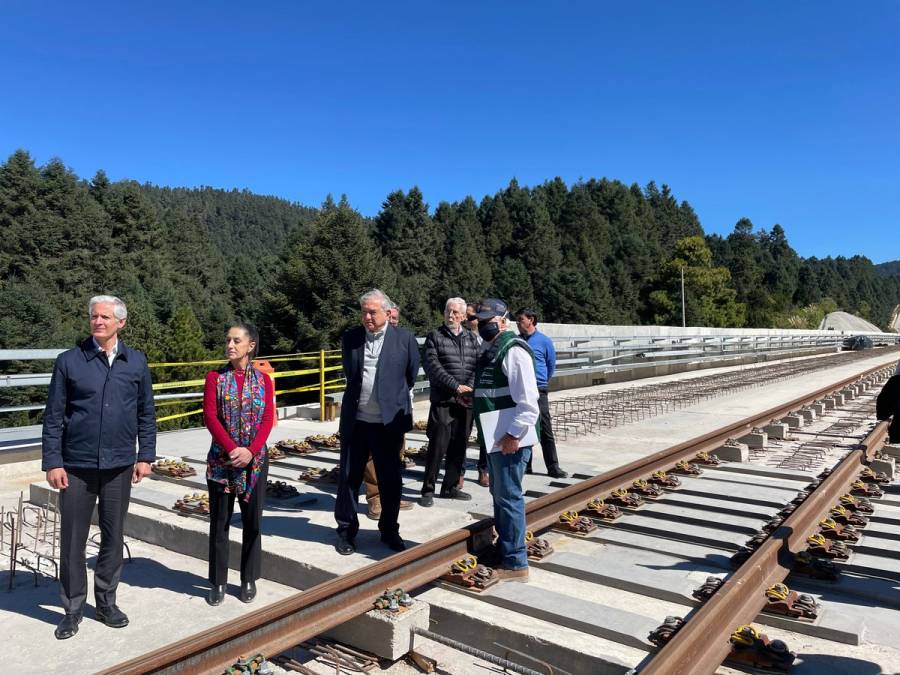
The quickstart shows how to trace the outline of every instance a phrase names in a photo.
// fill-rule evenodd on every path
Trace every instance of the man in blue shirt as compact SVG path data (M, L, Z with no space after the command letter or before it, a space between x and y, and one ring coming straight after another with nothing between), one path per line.
M535 361L535 371L539 396L540 422L540 443L548 475L555 478L565 478L569 475L560 468L553 431L548 399L549 383L555 370L556 360L556 352L552 341L549 337L537 330L538 317L534 309L522 308L516 314L516 321L521 337L526 340L533 353ZM533 473L530 459L526 469L526 473Z

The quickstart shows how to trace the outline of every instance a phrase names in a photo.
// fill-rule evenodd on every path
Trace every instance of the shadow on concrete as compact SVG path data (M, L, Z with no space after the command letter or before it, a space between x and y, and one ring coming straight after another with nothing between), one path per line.
M729 555L721 553L709 553L702 558L698 557L688 559L680 560L667 565L658 565L646 563L639 563L638 566L653 570L681 570L689 572L707 572L712 573L719 572L723 570L731 572L734 568L731 565Z
M123 566L121 581L126 585L152 589L159 588L186 595L205 597L209 585L206 578L187 571L171 569L152 559L143 557L134 557L131 561Z
M884 671L875 663L861 659L830 654L804 654L800 653L792 671L798 675L883 675Z
M8 591L10 572L5 570L0 573L0 613L8 612L30 617L51 625L55 627L63 617L63 611L60 605L59 588L58 582L54 579L43 575L38 577L39 581L38 587L34 585L32 572L18 570L14 578L13 590Z

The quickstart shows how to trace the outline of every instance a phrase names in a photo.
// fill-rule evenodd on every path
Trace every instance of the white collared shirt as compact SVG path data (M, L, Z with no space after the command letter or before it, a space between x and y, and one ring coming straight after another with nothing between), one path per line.
M93 343L97 350L104 352L107 358L109 366L113 366L112 365L118 353L118 339L117 339L111 350L107 352L103 349L94 337L92 336Z
M515 402L515 416L507 431L509 435L520 439L525 436L529 428L534 426L539 418L538 393L534 367L531 354L524 349L513 347L508 350L501 365L502 370L508 379L510 395Z

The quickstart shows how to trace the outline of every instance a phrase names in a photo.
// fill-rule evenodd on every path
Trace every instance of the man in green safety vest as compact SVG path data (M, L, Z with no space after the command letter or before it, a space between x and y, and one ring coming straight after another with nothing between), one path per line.
M493 498L495 527L498 533L499 563L496 571L502 581L528 581L528 568L524 495L522 488L523 475L537 437L535 426L539 417L538 394L532 353L527 343L512 332L507 332L508 308L504 301L487 297L477 306L478 331L484 342L482 352L477 363L473 396L473 406L481 449L486 452L491 494Z

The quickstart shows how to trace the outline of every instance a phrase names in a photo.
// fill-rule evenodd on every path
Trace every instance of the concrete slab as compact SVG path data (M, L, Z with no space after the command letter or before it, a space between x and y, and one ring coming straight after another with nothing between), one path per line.
M612 546L594 551L589 555L562 550L544 560L535 562L533 566L567 576L692 607L701 605L691 594L710 576L726 577L726 571L693 563L687 565L677 557L664 555L654 551L629 550ZM847 644L859 644L864 628L863 620L859 616L850 617L839 611L817 593L811 592L821 604L820 615L814 623L803 622L772 614L762 614L756 619L757 623L791 629L802 634L813 635Z
M786 477L777 478L762 475L758 472L728 472L712 469L700 475L697 480L705 481L712 481L732 483L743 485L756 486L767 489L777 489L791 492L795 492L802 489L810 482L806 476L798 480L791 479Z
M757 485L721 480L686 477L681 477L682 486L677 493L706 497L723 498L736 503L745 503L767 507L776 506L780 509L795 496L799 490L794 488L788 489L773 487L765 487Z
M854 550L851 554L849 561L845 562L836 562L837 566L842 570L862 575L900 581L900 559L885 557L878 554L877 549L874 553L870 551L858 551Z
M724 570L711 571L700 579L692 579L689 573L678 568L684 563L675 557L653 556L650 552L632 551L615 558L611 551L606 550L597 556L589 556L568 552L558 552L542 561L534 562L533 566L564 575L692 607L700 604L690 595L709 575L724 576Z
M637 649L650 650L654 647L645 637L660 624L659 620L624 610L541 588L531 583L523 584L500 583L479 596L482 601L576 630L589 635L609 640Z
M745 532L734 532L714 525L704 526L686 523L676 528L666 521L639 514L629 514L612 523L605 524L597 521L600 528L617 529L669 538L681 541L735 551L741 547L750 536Z
M811 472L805 472L800 470L763 466L751 464L723 463L716 467L703 467L704 473L710 476L715 476L717 472L734 473L760 476L770 478L782 479L799 482L803 485L807 484L815 478L815 474Z
M299 498L317 496L315 505L298 506L296 497L293 504L267 503L262 520L263 542L262 574L264 578L297 588L304 589L394 554L380 540L376 522L360 515L361 530L357 538L358 553L350 556L341 556L334 551L335 525L333 516L334 496L308 485ZM171 505L186 492L179 486L161 481L135 486L125 528L126 535L172 550L206 560L208 553L208 519L183 516L171 510ZM400 532L409 545L428 540L437 535L470 524L475 519L467 513L449 510L437 505L429 509L416 508L400 513ZM232 522L229 562L232 569L237 569L240 561L241 531L239 515ZM49 486L45 483L34 483L31 488L37 503L45 503Z
M642 517L653 518L676 523L696 525L713 528L745 535L749 537L757 533L767 518L755 518L744 515L738 515L709 510L700 512L677 504L654 502L649 503L638 512ZM623 522L633 516L627 513L619 522Z
M857 544L852 545L853 551L888 558L894 558L900 560L900 540L896 540L884 537L876 536L864 529L864 533Z
M584 538L568 537L576 541L611 544L617 546L647 551L659 552L699 564L725 570L731 570L730 559L734 552L733 548L727 548L723 546L707 546L686 541L676 540L650 534L607 528L599 528Z
M672 504L701 512L712 511L723 514L741 516L757 519L764 522L771 519L781 508L773 505L768 507L743 503L736 503L730 499L701 496L679 492L674 492L665 495L655 503L660 504Z
M647 653L645 649L638 649L591 635L516 611L497 606L488 606L478 597L453 591L443 587L433 587L418 597L431 605L432 630L485 651L502 655L506 648L526 654L533 654L553 667L573 674L586 673L601 675L626 675ZM530 668L535 668L535 662L510 652L507 658Z

